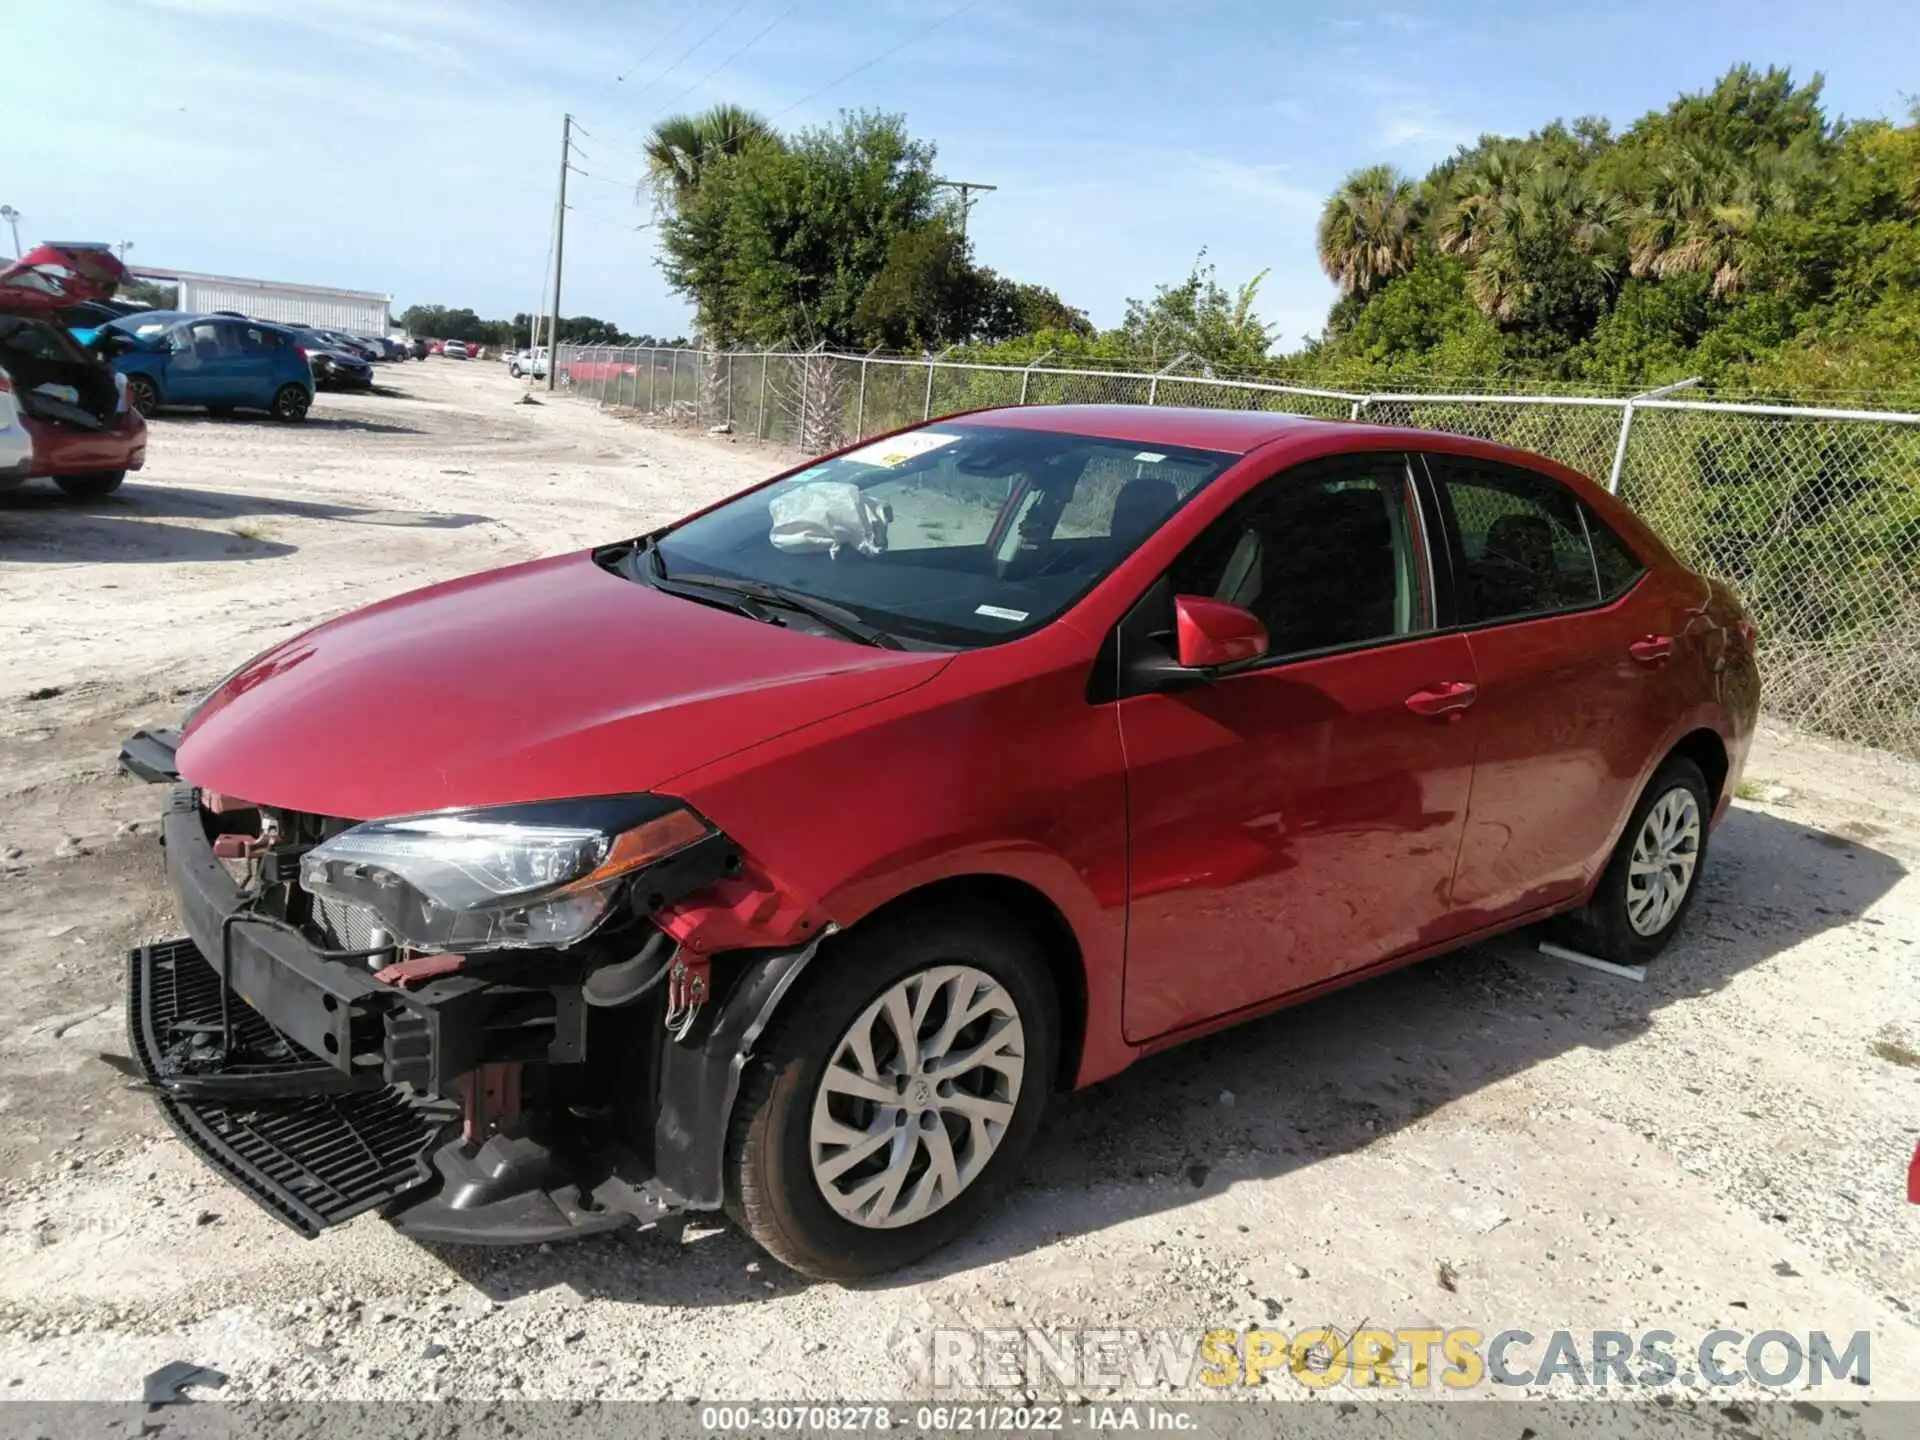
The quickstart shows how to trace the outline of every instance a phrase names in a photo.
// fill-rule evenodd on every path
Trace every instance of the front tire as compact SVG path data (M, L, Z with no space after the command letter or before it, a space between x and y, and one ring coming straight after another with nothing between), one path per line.
M151 418L159 407L160 401L157 387L150 378L140 375L129 377L128 386L129 400L135 410L144 418Z
M85 475L55 476L55 484L68 496L75 499L88 500L101 498L115 491L123 484L127 471L122 470Z
M1570 918L1570 940L1598 957L1623 965L1641 965L1656 958L1674 938L1694 901L1707 857L1712 799L1705 777L1697 764L1682 755L1669 758L1648 783L1627 824L1590 903Z
M289 423L297 423L305 420L311 404L311 397L304 387L294 384L280 386L273 399L271 413L276 420Z
M885 1273L921 1259L972 1225L1011 1181L1038 1127L1058 1055L1058 1004L1046 965L1032 936L1006 916L989 909L902 917L853 934L816 960L807 987L780 1012L750 1067L732 1118L727 1145L727 1211L748 1234L784 1265L813 1278L842 1281Z

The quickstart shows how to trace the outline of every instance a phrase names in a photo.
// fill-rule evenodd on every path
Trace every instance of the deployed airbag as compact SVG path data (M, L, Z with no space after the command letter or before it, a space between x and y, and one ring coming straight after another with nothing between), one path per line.
M768 502L772 526L769 538L774 547L789 554L825 551L835 557L843 546L851 546L861 554L878 555L887 549L887 518L881 505L852 483L822 481L785 492Z

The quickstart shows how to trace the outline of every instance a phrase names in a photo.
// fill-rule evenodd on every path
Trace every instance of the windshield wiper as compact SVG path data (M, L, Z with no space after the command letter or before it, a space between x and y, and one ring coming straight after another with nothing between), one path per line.
M831 602L765 582L712 575L677 572L666 582L770 604L808 616L851 639L882 648L903 649L901 642L889 633L868 623L850 610ZM656 549L649 547L648 558L657 582L666 576Z

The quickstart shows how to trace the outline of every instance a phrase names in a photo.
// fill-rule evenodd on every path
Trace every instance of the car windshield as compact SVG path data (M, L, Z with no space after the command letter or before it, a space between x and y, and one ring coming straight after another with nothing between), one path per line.
M635 547L611 556L632 579L694 583L697 576L758 584L831 603L902 642L961 647L989 644L1038 629L1076 602L1178 507L1239 457L1230 454L1030 429L948 422L878 440L736 499L664 533L642 563Z

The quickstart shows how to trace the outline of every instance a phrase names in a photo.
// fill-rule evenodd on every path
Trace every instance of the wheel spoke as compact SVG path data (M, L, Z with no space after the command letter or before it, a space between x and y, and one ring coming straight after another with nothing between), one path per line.
M883 1012L894 1035L899 1051L896 1065L903 1070L912 1070L919 1065L919 1050L917 1030L904 987L897 987L886 996Z
M835 1063L829 1067L822 1081L824 1087L833 1092L871 1101L877 1104L890 1106L898 1103L899 1096L895 1086L864 1076Z
M890 1124L864 1138L860 1143L852 1145L830 1159L816 1164L816 1173L825 1181L831 1182L877 1151L895 1137L895 1127Z

